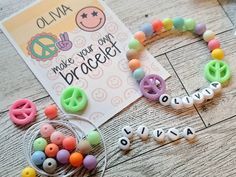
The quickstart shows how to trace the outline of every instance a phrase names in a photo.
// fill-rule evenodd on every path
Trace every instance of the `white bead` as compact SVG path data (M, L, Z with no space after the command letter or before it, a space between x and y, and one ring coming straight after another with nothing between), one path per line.
M147 127L142 125L138 127L137 132L138 136L143 140L147 140L148 139L149 131Z
M134 134L133 130L130 126L126 126L122 128L122 135L130 139L132 138Z
M206 101L207 100L212 99L214 96L214 91L210 88L204 88L201 92L203 95Z
M203 39L207 42L209 42L211 40L215 38L215 33L214 32L210 30L206 30L203 35Z
M155 129L153 132L153 137L156 141L160 142L164 142L165 140L165 133L163 129L159 128L160 129Z
M120 149L123 150L129 150L130 146L130 140L126 137L121 137L120 139L119 137L118 144Z
M196 93L192 94L193 103L196 104L200 104L204 102L204 97L202 93L200 92L194 92Z
M186 96L185 95L182 99L183 106L186 108L192 107L193 105L193 101L192 97Z
M166 94L162 94L159 98L159 101L161 105L166 106L170 105L171 99L170 95Z
M175 97L177 98L172 98L171 101L171 105L173 109L179 109L183 108L183 106L181 98Z
M185 139L189 140L193 140L195 138L196 134L194 129L190 127L186 127L183 131L183 135Z
M210 83L210 87L214 92L215 93L219 93L221 91L222 87L220 82L215 81L215 82Z
M169 139L173 141L177 140L178 138L179 140L180 135L179 130L175 128L170 128L167 133Z

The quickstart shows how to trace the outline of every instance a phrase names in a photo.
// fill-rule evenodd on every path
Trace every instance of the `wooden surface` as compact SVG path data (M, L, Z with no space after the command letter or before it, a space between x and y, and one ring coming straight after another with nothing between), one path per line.
M141 0L106 0L108 5L133 32L137 31L140 24L158 18L182 16L187 18L191 17L199 21L206 23L208 28L216 32L226 54L225 60L229 63L232 71L233 77L228 87L224 88L222 95L207 102L204 106L200 106L186 110L174 111L170 108L164 107L157 103L148 101L142 98L115 116L105 124L101 128L106 140L108 151L108 167L104 176L127 176L131 177L148 176L236 176L235 164L236 152L236 128L236 108L236 65L234 61L236 57L236 36L234 36L234 25L236 21L236 2L232 0L177 0L151 0L147 1ZM22 138L27 128L15 127L9 119L8 112L9 105L15 100L24 97L33 100L39 109L37 122L44 120L43 111L44 107L53 102L49 96L16 52L2 32L0 30L0 75L0 106L0 134L1 138L0 147L0 177L15 177L19 175L22 168L27 165L22 150ZM164 67L169 71L172 76L167 82L168 92L173 96L181 96L192 93L196 90L207 85L202 73L202 68L209 59L209 52L203 40L189 33L181 33L171 32L156 36L154 41L148 45L149 50ZM120 131L123 126L130 125L135 129L142 124L146 125L150 130L161 126L166 130L171 127L176 127L180 130L187 126L193 126L198 132L198 141L192 145L182 139L176 144L167 142L161 145L157 144L151 137L145 143L135 136L130 150L126 155L117 148L117 140L121 135ZM16 11L33 2L33 0L0 0L0 19L7 17ZM100 175L99 171L96 176Z

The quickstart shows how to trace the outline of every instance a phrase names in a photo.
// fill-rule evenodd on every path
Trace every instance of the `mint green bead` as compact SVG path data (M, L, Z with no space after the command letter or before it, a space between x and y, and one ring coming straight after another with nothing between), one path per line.
M176 29L180 30L184 28L183 27L185 22L183 18L177 17L173 19L173 23L175 28Z
M134 78L138 81L142 80L145 75L145 73L143 69L141 68L137 68L139 69L134 70L133 75Z
M44 138L38 138L34 141L33 146L34 151L44 151L44 150L48 143L47 142Z
M141 43L137 40L136 39L132 39L129 43L128 45L129 49L131 49L140 50L142 47Z
M191 31L195 29L196 24L195 20L194 20L190 18L189 19L185 19L184 23L185 29Z
M91 144L89 145L94 145L94 146L99 144L101 140L100 134L96 131L91 131L87 136L87 141Z

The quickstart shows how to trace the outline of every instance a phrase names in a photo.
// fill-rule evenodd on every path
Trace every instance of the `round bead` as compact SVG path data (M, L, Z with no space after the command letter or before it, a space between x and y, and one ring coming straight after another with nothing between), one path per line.
M148 139L149 131L147 127L142 125L138 127L137 132L138 136L143 140L147 140Z
M27 167L23 169L21 173L21 177L36 177L36 173L35 169L30 167Z
M140 54L137 50L131 49L129 49L126 54L127 59L130 60L139 58Z
M67 164L69 162L70 152L68 150L62 149L59 151L58 152L56 156L57 161L62 164Z
M210 87L214 92L216 94L220 92L222 88L221 83L216 81L211 83L210 82Z
M199 35L202 35L206 30L206 25L201 23L197 24L196 24L194 32Z
M136 39L131 39L131 40L128 45L129 49L140 50L142 47L141 43Z
M50 105L46 107L44 111L44 113L47 118L52 119L56 118L58 114L58 110L56 105Z
M34 141L33 146L34 151L44 151L44 150L47 145L47 141L43 138L38 138Z
M146 34L144 35L148 37L152 36L154 31L151 23L146 23L142 25L141 27L141 31L142 31Z
M133 71L141 67L141 62L137 59L134 59L130 60L128 64L129 68Z
M143 79L145 75L145 73L143 69L141 68L139 68L135 70L134 69L133 76L135 79L135 80L139 81Z
M163 129L159 128L160 129L155 129L153 132L153 138L158 142L164 142L165 140L165 133Z
M56 157L57 154L59 150L59 148L56 144L50 143L52 144L48 144L45 149L45 153L47 156L48 157Z
M183 29L184 24L185 22L183 18L177 17L173 19L173 24L175 28L175 29L179 30Z
M92 145L94 145L94 146L99 144L101 140L100 134L96 131L92 131L88 133L87 138L88 142Z
M185 95L182 99L183 106L184 108L188 108L193 106L193 101L192 97L186 96Z
M50 141L55 144L57 145L61 145L64 138L64 137L63 133L62 133L58 131L54 131L51 135L50 137Z
M122 128L122 135L130 139L132 138L134 134L133 130L130 126L126 126Z
M130 146L130 140L126 137L121 137L120 139L119 137L118 144L120 149L125 151L128 150L129 150Z
M224 51L222 49L218 48L216 49L214 49L211 54L212 58L215 59L222 60L224 57Z
M83 163L83 155L82 154L78 152L75 152L71 154L69 160L70 164L74 167L80 167Z
M210 51L214 50L215 49L220 48L220 44L219 40L215 39L213 39L208 42L208 47Z
M190 141L194 139L196 136L195 130L194 129L190 127L186 127L183 131L183 135L185 139Z
M161 31L161 30L163 26L163 24L161 20L154 20L153 22L152 20L152 25L154 32L158 32Z
M178 139L179 139L180 135L179 130L175 128L170 128L167 133L168 138L172 141L174 141Z
M194 20L190 18L189 19L185 19L184 22L185 29L191 31L195 29L196 24L195 20Z
M171 99L170 95L166 94L162 94L159 98L159 101L161 105L166 106L170 105L171 101Z
M95 156L91 155L88 155L84 158L83 163L84 167L88 170L92 170L96 168L97 164L97 161Z
M36 151L32 154L31 158L32 162L36 165L42 165L44 161L46 158L45 154L43 153L45 152L40 151Z
M203 34L203 39L207 42L208 42L213 39L215 38L215 33L214 32L210 30L206 30Z
M194 92L196 93L192 94L191 98L192 97L194 105L195 104L200 104L204 102L204 97L202 93L198 91L199 92Z
M64 149L71 151L75 149L76 149L76 139L74 137L70 136L66 137L63 139L63 140L62 144Z
M52 125L48 124L49 123L46 123L42 124L40 128L40 132L41 136L45 138L49 138L51 135L55 130Z
M87 140L80 140L78 146L79 151L83 154L88 154L92 149L91 145L89 143Z
M183 108L183 106L182 99L177 97L176 98L172 98L171 101L171 107L174 109L178 109L176 110L181 109Z
M57 167L57 163L55 159L51 158L48 158L44 161L43 166L43 170L46 172L51 174L55 172Z
M144 32L140 31L136 32L134 35L135 40L136 39L141 43L143 43L145 41L146 37Z
M172 19L168 18L167 18L162 21L164 29L167 30L171 30L173 26L173 22Z
M214 96L214 91L210 88L204 88L201 92L203 95L205 100L208 100L213 98Z

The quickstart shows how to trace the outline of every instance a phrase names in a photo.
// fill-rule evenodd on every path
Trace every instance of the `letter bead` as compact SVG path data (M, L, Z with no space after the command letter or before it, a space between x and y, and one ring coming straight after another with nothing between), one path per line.
M193 101L192 97L186 96L185 95L182 99L183 107L185 108L189 108L193 106Z
M153 132L153 138L158 142L164 142L165 140L165 133L163 129L159 128L160 129L155 129Z
M221 83L216 81L211 83L210 82L210 87L214 92L215 94L220 92L222 88Z
M167 133L168 138L172 141L174 141L178 139L179 139L180 135L179 130L175 128L170 128Z
M162 94L159 98L159 101L161 105L166 106L170 105L171 99L170 95L166 94Z
M186 140L190 140L189 141L194 139L196 135L195 130L194 129L190 127L186 127L183 131L183 135Z
M192 94L193 103L196 104L200 104L204 102L204 95L200 92L194 92L196 93Z
M122 135L130 139L132 138L134 133L132 128L129 126L124 126L126 127L122 128Z
M130 140L126 137L121 137L123 138L119 138L118 143L120 149L126 151L124 150L129 150L130 146Z
M148 139L149 131L147 127L142 125L138 127L137 132L138 136L143 140L147 140Z
M172 98L171 101L171 107L174 109L179 109L183 108L183 104L181 98L175 97L177 98Z
M201 92L203 95L206 101L207 100L212 99L214 96L214 91L210 88L204 88Z

